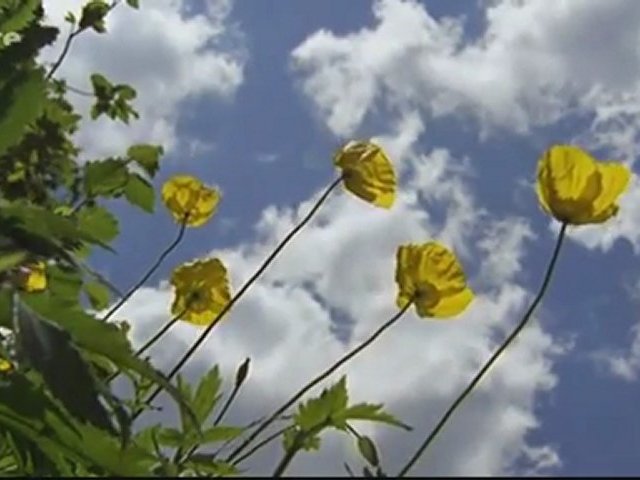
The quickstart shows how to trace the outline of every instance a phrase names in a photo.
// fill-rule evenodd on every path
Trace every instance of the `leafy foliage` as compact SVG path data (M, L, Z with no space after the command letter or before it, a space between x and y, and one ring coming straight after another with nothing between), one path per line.
M286 431L283 440L283 445L286 451L302 449L309 451L316 450L321 446L320 433L327 428L332 428L342 431L347 431L349 420L367 420L386 424L410 430L410 427L396 419L392 415L382 411L383 406L364 403L348 406L348 393L346 383L346 377L343 376L333 387L323 390L319 397L311 399L299 405L298 411L294 417L293 428ZM368 455L372 455L371 444L368 444Z

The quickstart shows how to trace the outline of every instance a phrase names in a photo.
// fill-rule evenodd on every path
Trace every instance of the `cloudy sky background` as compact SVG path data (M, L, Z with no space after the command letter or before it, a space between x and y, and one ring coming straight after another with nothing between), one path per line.
M129 83L139 91L135 106L142 118L127 127L102 119L87 123L77 135L86 159L122 153L132 142L161 143L167 150L156 185L176 173L190 173L220 187L224 198L212 222L190 231L180 247L119 314L133 323L133 343L140 345L167 320L171 294L167 281L173 267L195 258L218 255L229 268L233 288L239 288L283 236L305 213L336 174L330 160L336 148L350 138L374 138L387 150L401 179L398 200L391 212L375 208L343 192L336 193L220 326L184 371L192 379L219 363L229 386L235 370L247 355L253 360L250 376L227 420L239 425L271 411L306 381L365 338L395 312L394 255L398 244L436 239L452 247L460 257L478 298L462 316L450 321L420 320L411 313L345 369L352 400L378 402L415 429L412 433L365 424L358 428L377 439L385 471L396 474L450 403L523 314L540 284L558 227L539 210L533 188L537 158L551 143L577 143L603 158L614 158L634 167L640 129L640 2L629 0L510 0L453 2L446 0L325 0L321 2L225 0L142 0L140 12L121 5L107 18L108 35L84 32L57 75L76 87L90 91L89 74L98 71L115 83ZM630 475L640 472L638 407L640 363L640 192L635 175L617 218L604 225L571 230L549 292L534 321L458 413L412 473L437 475L478 474ZM178 232L162 205L151 217L119 203L113 205L122 222L116 257L100 253L92 262L124 290L134 283ZM328 433L318 454L300 453L287 472L294 474L343 475L343 460L360 470L353 440ZM201 330L180 324L151 353L160 368L169 369ZM271 473L282 451L276 443L244 465L253 473ZM69 31L62 19L67 10L80 12L80 0L44 0L49 20ZM61 35L57 44L44 52L42 62L55 60L65 38ZM78 109L87 111L89 99L71 94Z

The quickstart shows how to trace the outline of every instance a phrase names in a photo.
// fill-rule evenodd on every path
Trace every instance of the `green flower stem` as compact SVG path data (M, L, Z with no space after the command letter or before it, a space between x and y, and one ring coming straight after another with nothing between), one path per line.
M174 325L181 319L185 312L184 311L175 316L168 322L151 338L140 348L135 352L135 356L139 357L146 351L154 345L156 341L160 338Z
M483 377L504 351L513 341L529 321L535 309L540 302L550 282L566 232L567 223L563 223L561 227L553 253L541 286L539 292L526 312L520 322L504 342L494 353L484 365L465 389L452 404L446 412L433 430L398 474L398 477L404 477L435 439L457 408L473 390Z
M296 435L290 448L285 453L283 457L276 467L271 477L281 477L284 472L295 456L301 449L306 439L310 437L312 438L319 433L331 423L326 421L308 431L299 431Z
M278 430L255 445L250 449L234 461L234 466L239 464L259 450L288 431L294 428L294 425L289 425Z
M302 221L291 230L268 257L258 269L240 289L206 328L196 341L184 355L170 372L167 377L168 381L172 379L186 363L204 341L213 329L225 315L267 268L293 237L307 224L333 191L342 182L342 177L339 177L332 182ZM159 394L162 390L162 386L157 386L145 403L150 404ZM137 418L143 411L141 409L134 413L132 419Z
M342 357L327 369L310 381L296 393L263 422L246 438L244 442L235 449L224 461L231 462L263 431L284 412L298 401L302 396L319 383L323 381L339 368L371 344L386 330L398 321L413 303L409 302L391 318L381 326L368 338L363 342Z
M176 248L184 236L186 228L186 220L182 222L182 223L175 239L159 256L155 262L151 267L139 281L122 297L118 303L112 307L102 320L103 321L109 320L126 302L155 272L168 255Z
M281 477L284 472L299 450L306 436L306 432L299 432L294 441L292 447L287 450L272 474L272 477Z

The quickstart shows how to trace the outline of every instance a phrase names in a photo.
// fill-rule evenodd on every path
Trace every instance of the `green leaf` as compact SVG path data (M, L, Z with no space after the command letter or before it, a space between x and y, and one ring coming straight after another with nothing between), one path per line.
M172 428L165 428L157 431L157 440L160 445L168 446L173 448L184 447L182 446L188 447L186 438L184 434L179 430Z
M139 0L126 0L126 3L133 8L138 9L139 7Z
M349 420L366 420L388 424L402 428L408 431L412 431L412 427L398 420L390 414L382 411L383 405L379 404L373 404L361 403L348 408L339 414L339 419L344 421Z
M56 298L56 300L62 304L73 306L78 302L80 292L82 288L82 277L78 271L67 268L62 268L57 265L47 266L46 272L47 280L47 286L50 295Z
M73 343L69 334L56 325L49 322L33 311L17 297L18 340L22 358L41 374L46 384L55 397L63 404L65 408L77 418L109 432L115 433L109 414L99 399L99 394L90 367L83 359Z
M204 424L213 410L221 395L219 393L222 382L217 364L202 377L193 398L193 409L197 419L200 424Z
M193 454L185 465L188 468L190 468L202 473L218 477L228 477L240 473L237 467L232 464L217 460L212 454Z
M33 254L49 257L58 255L64 257L70 264L75 263L66 250L80 248L80 240L97 244L107 249L111 249L90 232L79 229L75 221L70 218L58 215L42 207L16 202L0 209L0 230L2 237L9 238L14 246L21 246Z
M13 74L11 79L0 90L0 155L4 154L9 148L19 143L26 132L27 126L36 120L44 110L46 85L41 70L30 70Z
M108 98L112 96L113 86L107 79L107 78L100 74L95 73L90 76L90 80L92 84L94 90L94 94L98 97L106 97Z
M14 250L12 251L0 252L0 272L2 272L13 268L19 265L25 261L28 256L28 252L24 250Z
M57 324L70 334L75 344L88 351L106 357L121 369L133 371L144 377L153 381L167 391L195 425L198 425L194 413L177 388L168 382L166 378L146 361L136 357L130 344L124 332L115 325L105 322L101 322L79 309L73 309L60 304L55 297L47 291L30 295L24 298L25 302L35 311L52 322Z
M159 146L143 144L138 144L130 147L127 152L127 156L147 172L150 177L154 177L159 168L159 161L160 157L164 152L163 148Z
M117 237L119 233L118 221L116 217L104 207L93 205L95 206L85 207L80 210L77 215L78 227L83 232L89 233L103 242L108 243Z
M299 410L294 419L295 423L303 430L309 431L315 427L326 422L330 419L334 420L337 418L336 414L342 411L347 407L348 399L348 395L346 385L346 378L344 375L335 385L328 389L324 389L320 396L305 403L300 405ZM347 426L341 425L342 429Z
M101 282L96 280L85 283L84 288L91 305L95 310L102 310L106 308L109 304L110 296L110 289Z
M84 174L84 183L86 195L91 198L97 196L115 196L121 194L128 180L129 174L124 161L116 159L107 159L107 160L85 163Z
M315 451L319 450L321 444L321 440L317 433L321 429L317 429L317 432L310 432L304 431L298 428L293 428L285 431L283 437L283 446L286 452L294 449L296 450L301 449L307 451Z
M81 29L92 28L99 33L104 33L106 30L104 22L104 18L109 10L109 5L103 0L90 0L83 8L79 26Z
M126 199L133 205L135 205L150 213L154 212L155 193L152 185L146 180L139 175L134 173L129 175L129 178L124 191Z
M357 439L357 446L359 451L363 457L368 463L374 467L379 466L379 458L375 444L372 439L366 436L359 436Z
M41 0L23 0L18 2L14 2L14 8L7 11L2 11L2 16L0 16L0 32L4 33L13 32L18 33L27 27L35 20L36 14L36 9L41 5Z

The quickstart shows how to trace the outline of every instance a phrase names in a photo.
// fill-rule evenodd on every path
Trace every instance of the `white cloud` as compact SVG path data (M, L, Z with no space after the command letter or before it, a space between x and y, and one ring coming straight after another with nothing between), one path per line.
M176 127L181 112L179 107L184 100L196 98L226 100L231 98L243 80L244 53L241 46L237 27L228 20L231 4L228 0L208 2L209 7L205 14L187 15L180 0L156 0L143 3L140 12L123 5L115 8L107 18L107 34L100 35L90 30L83 33L74 40L70 52L55 77L67 79L72 86L91 91L89 76L95 72L103 74L114 83L128 83L138 91L138 98L132 103L142 117L128 126L103 118L95 122L88 122L78 133L78 141L88 156L96 156L120 154L131 144L137 142L163 144L168 151L177 146ZM44 5L50 23L62 27L57 43L43 51L42 62L53 62L58 56L68 31L68 25L62 20L67 11L79 12L84 1L76 0L45 0ZM87 113L92 99L70 95L80 112Z
M592 133L583 139L588 142L630 149L629 140L635 140L640 109L639 97L640 3L621 0L603 2L596 0L573 1L509 0L486 2L485 14L486 28L478 38L470 40L465 36L463 18L435 20L423 5L411 0L378 0L373 5L375 24L341 36L324 29L313 33L292 52L293 67L300 75L302 87L334 133L343 136L351 135L369 113L380 108L403 109L419 106L425 115L431 117L468 112L479 120L483 135L498 127L524 132L532 125L548 124L574 113L595 114Z
M437 239L453 246L467 269L477 262L479 271L496 273L502 282L485 289L472 273L469 281L479 295L471 308L457 319L449 321L422 320L410 313L346 368L352 401L385 402L387 409L416 428L410 433L365 424L356 426L376 438L382 453L385 468L392 474L399 469L437 419L484 362L524 310L532 296L515 281L528 228L522 219L497 219L468 215L468 211L481 211L467 184L468 162L455 159L446 150L437 150L428 155L416 155L407 139L418 134L418 127L408 119L403 125L415 127L411 134L378 137L385 148L394 149L407 178L396 206L390 212L374 208L345 193L334 195L218 328L188 367L189 378L218 362L228 379L245 356L252 357L251 376L228 420L241 424L273 409L300 386L366 337L395 312L394 253L400 243ZM560 349L538 325L532 324L506 354L472 398L468 400L426 458L412 473L489 475L507 472L517 459L528 461L536 472L559 465L555 451L548 445L532 445L526 435L539 424L533 406L538 393L551 389L556 381L551 362ZM229 266L232 286L237 290L289 229L306 213L317 196L295 208L266 208L256 229L256 239L227 250L212 252ZM358 465L352 441L328 434L318 455L302 454L292 464L289 474L343 475L342 459ZM123 311L123 317L134 319L132 335L138 345L166 320L169 292L162 285L159 290L147 289L137 294ZM157 363L166 369L198 332L182 324L152 352ZM276 443L247 463L252 472L269 473L282 450ZM439 203L447 211L443 221L433 218L424 205ZM502 238L501 249L492 248L495 235ZM337 337L335 327L348 330L348 335ZM505 267L496 266L506 259Z

